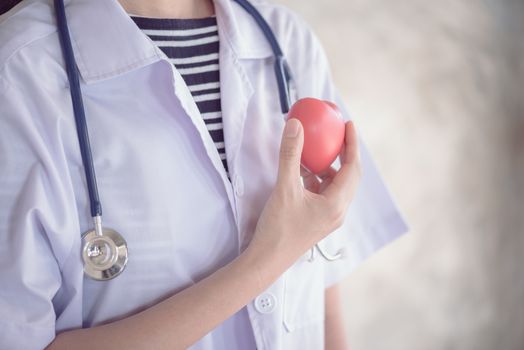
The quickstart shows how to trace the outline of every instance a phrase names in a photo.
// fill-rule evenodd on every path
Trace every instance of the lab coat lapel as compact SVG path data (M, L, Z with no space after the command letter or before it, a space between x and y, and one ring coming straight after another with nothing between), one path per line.
M179 101L181 106L186 113L186 117L188 117L197 131L200 137L207 156L213 165L218 175L221 179L231 207L234 216L236 217L236 213L234 203L234 198L231 185L217 149L193 97L188 87L183 78L173 65L169 61L167 56L158 48L156 48L158 56L161 58L162 62L172 74L172 80L174 91L174 95Z
M219 57L221 101L225 147L229 173L231 179L233 192L238 194L240 184L237 180L239 179L237 161L243 134L244 123L246 116L248 103L253 93L252 84L248 81L242 66L238 61L233 52L223 40L221 40ZM242 239L242 235L239 214L237 207L237 198L233 196L233 200L231 203L235 216L237 227L237 239L239 250Z
M233 181L238 171L236 162L241 142L248 104L253 92L253 88L246 75L242 66L231 50L229 49L227 44L221 44L219 60L220 60L220 81L222 112L226 153L229 170L231 178Z
M254 91L253 87L249 79L249 75L243 63L247 60L265 59L271 56L271 49L258 26L251 16L234 1L226 0L213 0L217 19L220 44L219 62L220 70L220 79L221 101L226 154L230 176L235 187L235 179L239 172L237 161L244 132L244 124L249 103Z
M235 216L236 218L236 213L234 203L234 199L231 184L226 172L219 153L209 132L202 116L190 91L182 77L177 70L173 68L175 89L183 108L185 109L192 122L198 131L206 150L207 155L221 179L228 197L229 202Z
M253 18L234 1L226 0L214 0L219 36L220 47L219 58L221 102L225 148L230 178L232 183L233 195L231 205L235 214L239 247L243 238L240 207L242 203L239 197L243 195L243 182L242 177L249 174L242 174L239 157L244 136L244 129L248 108L254 94L254 88L250 80L250 75L246 63L252 60L266 59L271 56L271 49ZM257 77L265 72L256 72Z
M226 154L230 178L228 178L218 152L208 131L202 117L190 92L179 73L174 69L174 82L175 90L184 109L199 133L205 147L207 155L213 164L224 185L237 227L237 236L239 248L242 234L238 228L240 220L238 216L236 199L234 194L238 169L236 162L241 142L248 103L253 93L253 89L236 57L226 44L222 44L225 40L221 40L219 56L219 62L222 119Z

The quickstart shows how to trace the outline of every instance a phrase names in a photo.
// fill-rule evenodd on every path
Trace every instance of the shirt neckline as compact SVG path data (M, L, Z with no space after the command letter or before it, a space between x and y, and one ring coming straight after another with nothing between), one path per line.
M217 19L215 15L206 17L198 18L167 18L151 17L137 16L129 13L131 19L134 21L137 26L143 29L171 29L175 30L192 29L218 25L217 24Z

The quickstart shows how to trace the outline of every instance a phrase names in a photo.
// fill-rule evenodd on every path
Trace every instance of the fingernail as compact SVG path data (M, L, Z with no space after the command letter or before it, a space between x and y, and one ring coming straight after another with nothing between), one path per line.
M285 136L289 138L293 138L297 136L298 135L299 127L299 123L300 123L297 119L293 118L292 118L287 121L284 132Z

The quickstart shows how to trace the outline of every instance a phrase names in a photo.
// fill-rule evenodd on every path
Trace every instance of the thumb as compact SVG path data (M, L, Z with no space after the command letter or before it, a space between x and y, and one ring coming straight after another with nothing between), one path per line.
M286 123L282 137L280 151L278 177L277 182L280 184L299 184L300 174L300 162L304 139L302 125L300 121L294 118L290 118Z

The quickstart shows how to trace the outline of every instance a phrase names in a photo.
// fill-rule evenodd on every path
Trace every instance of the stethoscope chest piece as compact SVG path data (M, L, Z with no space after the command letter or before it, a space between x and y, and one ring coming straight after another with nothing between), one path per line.
M128 260L128 253L127 244L124 238L118 232L104 227L102 235L98 234L95 229L85 232L82 236L83 249L82 250L82 256L84 263L84 273L89 277L95 280L103 281L111 279L119 275L124 270Z

